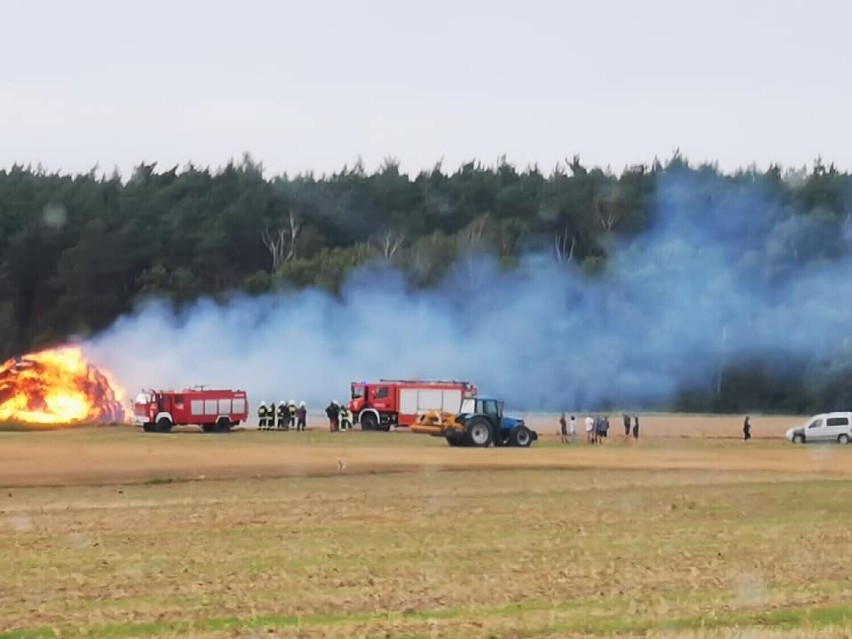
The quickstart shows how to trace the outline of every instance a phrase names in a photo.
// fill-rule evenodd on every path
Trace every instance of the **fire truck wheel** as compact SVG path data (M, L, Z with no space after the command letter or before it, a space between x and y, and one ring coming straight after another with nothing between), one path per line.
M155 432L155 429L154 424L150 423L144 423L143 428L144 432Z
M362 430L377 430L379 425L377 420L375 414L371 413L365 413L360 416L360 422Z
M231 428L231 423L229 419L225 418L220 418L217 422L216 426L218 432L230 432Z
M467 437L470 443L476 447L488 447L492 444L493 436L491 425L488 420L482 417L475 417L467 423Z
M157 431L164 433L170 432L173 426L172 422L167 418L164 417L157 421Z
M204 432L206 433L215 432L216 428L215 425L211 424L205 424L201 426L203 431Z

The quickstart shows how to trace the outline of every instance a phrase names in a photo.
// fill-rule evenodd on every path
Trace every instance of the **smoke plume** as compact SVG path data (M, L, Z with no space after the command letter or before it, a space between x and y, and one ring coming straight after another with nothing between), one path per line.
M518 268L507 272L488 256L472 255L459 260L439 288L413 292L400 274L383 267L366 267L353 273L337 298L315 289L256 297L236 295L223 305L204 300L179 313L162 302L149 302L85 345L93 359L111 370L130 393L141 387L184 387L200 384L247 389L254 406L260 401L304 400L317 409L332 399L347 400L350 381L384 378L438 378L471 380L486 394L506 399L507 408L553 410L594 409L605 402L620 408L662 405L683 387L711 388L725 367L767 352L783 361L828 358L849 350L852 298L848 219L834 212L794 210L777 187L761 179L725 179L714 174L682 170L665 172L657 183L656 202L647 232L611 242L604 272L590 277L578 264L560 264L547 255L526 255Z

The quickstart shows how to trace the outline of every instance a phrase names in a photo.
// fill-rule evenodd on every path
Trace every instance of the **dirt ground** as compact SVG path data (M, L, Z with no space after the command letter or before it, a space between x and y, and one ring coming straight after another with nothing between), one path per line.
M426 637L472 638L629 636L695 638L852 636L852 585L848 570L852 537L852 445L793 446L780 435L796 418L754 418L755 440L745 444L739 437L740 417L642 416L643 432L638 443L615 434L606 445L560 444L553 416L528 416L543 436L531 449L451 449L442 439L408 433L327 433L319 421L307 433L242 431L214 436L186 428L170 434L148 434L128 427L92 427L36 432L0 432L0 639L154 637L219 639L238 637Z
M134 427L97 427L35 432L0 433L0 486L133 483L161 479L224 479L410 471L425 468L453 470L571 468L735 470L760 470L774 472L815 473L836 476L852 475L849 451L835 446L806 447L789 445L783 438L784 430L802 419L794 417L754 417L754 442L741 442L740 417L660 415L642 415L640 440L625 439L617 422L605 446L588 446L581 431L573 445L561 445L554 426L559 416L528 416L528 421L542 436L530 449L458 449L448 447L442 439L405 432L379 433L349 432L332 434L324 432L321 421L314 421L307 433L238 430L228 435L203 434L191 428L168 434L147 434Z

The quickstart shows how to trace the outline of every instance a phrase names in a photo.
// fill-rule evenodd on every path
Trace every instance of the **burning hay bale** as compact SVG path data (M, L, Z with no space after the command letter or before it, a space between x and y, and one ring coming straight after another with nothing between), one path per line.
M116 423L125 421L125 412L122 406L122 392L111 380L108 374L86 361L80 349L70 347L40 352L10 359L0 365L0 422L20 422L40 424Z

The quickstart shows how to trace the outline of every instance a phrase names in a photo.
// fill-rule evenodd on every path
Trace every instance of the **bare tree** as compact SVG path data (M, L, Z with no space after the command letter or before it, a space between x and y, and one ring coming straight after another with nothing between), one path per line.
M570 235L570 245L569 242L569 232L568 228L565 228L561 231L555 233L554 244L556 258L558 262L568 262L572 261L577 238L573 235Z
M272 257L272 270L276 271L280 264L293 260L297 255L297 243L302 224L298 217L291 210L288 214L288 225L272 230L265 228L261 233L261 239Z
M467 270L469 281L472 287L476 287L482 283L482 263L479 252L483 247L485 233L490 221L490 214L485 212L473 220L462 232L459 238L459 251Z
M602 206L601 198L600 195L596 195L594 201L594 207L596 216L603 230L607 232L611 231L618 219L618 214L617 207L613 206Z
M371 244L379 251L384 258L390 260L397 254L405 239L405 234L388 227L372 238Z
M490 219L490 214L487 212L480 215L471 222L464 231L462 237L467 248L477 248L481 246L483 236Z

